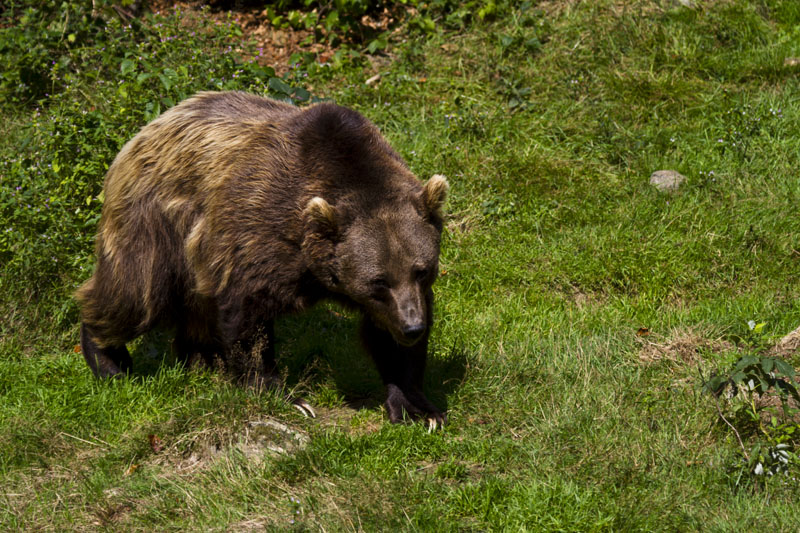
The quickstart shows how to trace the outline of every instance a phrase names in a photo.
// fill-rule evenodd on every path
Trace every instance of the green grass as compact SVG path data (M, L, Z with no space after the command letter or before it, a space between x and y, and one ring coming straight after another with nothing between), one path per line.
M87 274L104 165L148 117L144 105L207 87L211 68L242 73L238 87L265 93L270 76L241 64L220 65L210 54L192 63L175 44L152 44L151 73L173 68L177 85L137 85L132 71L125 97L82 70L53 97L4 103L3 114L0 244L0 527L5 530L266 530L543 531L794 531L800 518L797 462L785 476L756 476L742 466L742 448L702 387L703 377L728 368L744 352L761 353L800 323L800 217L798 68L784 60L800 56L800 10L794 2L729 0L684 8L672 2L534 2L512 8L501 2L495 18L396 41L377 85L365 86L369 62L358 56L331 68L299 67L287 81L361 111L375 122L421 178L443 172L451 183L427 390L434 402L448 409L449 425L430 435L420 425L390 426L381 411L382 390L376 373L357 347L355 316L331 305L279 321L277 349L288 383L320 409L320 419L304 419L275 393L258 394L238 388L219 373L187 370L174 362L158 335L137 344L139 371L129 379L97 383L74 348L78 316L69 294ZM307 448L287 455L253 454L247 422L269 417L310 434ZM675 168L689 178L677 193L659 193L647 183L651 172ZM97 68L118 74L129 40L114 36L114 54L91 56ZM736 400L720 400L721 409L739 427L746 449L768 440L735 417ZM33 202L52 197L48 216L33 212L14 195L17 185ZM46 170L56 153L67 174ZM758 335L748 329L749 320L767 323ZM195 66L184 74L175 67L184 60ZM216 39L233 39L237 33L226 28ZM800 353L786 359L800 367Z

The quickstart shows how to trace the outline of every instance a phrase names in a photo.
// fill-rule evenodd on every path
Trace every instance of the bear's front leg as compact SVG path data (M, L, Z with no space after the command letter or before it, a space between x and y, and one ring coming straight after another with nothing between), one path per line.
M365 316L362 322L361 335L366 349L373 360L386 387L387 393L386 407L391 423L398 423L403 421L405 413L412 418L417 419L424 418L429 427L433 429L444 424L446 417L440 410L427 399L422 390L423 379L427 356L428 340L427 330L420 340L412 346L403 346L397 343L389 332L375 326L371 319Z

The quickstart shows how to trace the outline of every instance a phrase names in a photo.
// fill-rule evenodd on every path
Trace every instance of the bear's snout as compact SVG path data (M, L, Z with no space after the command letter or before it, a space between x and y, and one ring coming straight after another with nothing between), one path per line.
M420 322L408 324L403 326L402 333L405 339L411 341L411 344L415 343L422 335L426 329L424 323Z
M425 303L424 298L418 287L400 289L395 296L397 315L395 340L402 345L410 346L419 341L426 330L425 309Z

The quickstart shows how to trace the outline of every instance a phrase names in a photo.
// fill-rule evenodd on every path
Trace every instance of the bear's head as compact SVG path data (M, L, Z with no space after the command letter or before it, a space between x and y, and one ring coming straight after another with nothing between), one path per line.
M431 321L431 287L438 275L438 262L442 221L442 209L449 185L443 176L435 175L422 186L385 201L377 201L366 210L363 204L366 199L334 206L321 197L311 198L304 211L305 231L303 246L310 270L331 291L344 295L362 307L376 325L388 331L400 345L411 346L423 337Z

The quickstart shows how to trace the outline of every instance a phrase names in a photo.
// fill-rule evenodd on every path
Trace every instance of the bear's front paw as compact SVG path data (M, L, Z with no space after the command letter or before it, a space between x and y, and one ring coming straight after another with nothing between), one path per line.
M424 419L429 431L432 431L442 427L446 421L446 416L428 401L422 393L411 391L407 394L394 384L387 387L387 399L385 404L389 417L390 422L395 423L401 423L407 418L414 420Z
M429 433L437 430L443 428L447 418L445 414L440 412L436 412L432 413L428 413L426 416L426 424Z

